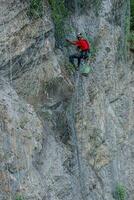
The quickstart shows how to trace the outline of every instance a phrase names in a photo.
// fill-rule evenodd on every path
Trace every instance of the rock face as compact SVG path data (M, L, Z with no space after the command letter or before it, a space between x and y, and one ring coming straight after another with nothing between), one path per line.
M11 88L9 84L2 79L0 89L0 117L1 147L0 151L1 165L1 170L0 174L1 180L1 194L0 199L16 199L15 195L23 193L27 195L27 199L37 199L42 192L40 186L39 173L34 167L32 163L34 158L37 153L41 151L42 147L43 131L43 126L41 122L38 118L31 105L30 105L19 99L19 98L15 91ZM35 192L35 188L37 189Z
M118 185L121 185L122 189L126 194L127 200L134 200L134 149L133 151L134 142L134 54L127 54L126 38L127 30L127 22L126 18L129 12L129 1L108 1L104 0L96 1L65 1L66 7L70 10L69 15L65 20L64 28L71 27L70 36L74 35L76 31L90 33L92 36L95 53L90 59L90 64L93 69L88 77L81 76L77 71L74 77L67 73L68 64L66 58L73 49L63 47L55 48L55 34L54 23L51 17L51 7L47 1L43 1L43 15L41 18L29 17L28 13L29 9L28 1L13 0L9 1L5 0L0 2L0 112L0 157L1 161L0 168L0 177L1 181L0 186L0 200L70 200L74 199L79 200L118 200L117 193Z

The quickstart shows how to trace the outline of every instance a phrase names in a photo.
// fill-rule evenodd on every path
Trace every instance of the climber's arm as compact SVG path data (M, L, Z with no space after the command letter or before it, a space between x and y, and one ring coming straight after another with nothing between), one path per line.
M66 39L66 41L73 45L76 45L77 47L77 41L71 41L68 39Z

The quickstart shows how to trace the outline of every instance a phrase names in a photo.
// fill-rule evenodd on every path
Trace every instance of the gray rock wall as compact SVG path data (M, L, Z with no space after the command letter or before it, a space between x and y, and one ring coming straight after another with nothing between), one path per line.
M79 200L118 200L115 192L118 184L124 185L127 200L134 200L134 175L133 164L134 126L134 72L133 68L134 62L134 54L126 54L127 47L126 42L127 24L125 19L128 17L129 2L123 1L76 1L71 3L66 0L66 6L71 10L70 14L65 21L65 27L72 26L72 32L68 33L71 38L77 32L86 32L92 34L93 44L96 51L89 64L92 66L92 71L87 78L76 73L75 78L67 73L67 69L69 65L66 58L74 49L70 48L55 49L54 25L51 16L51 10L47 1L43 1L44 15L40 18L32 18L28 16L29 5L27 1L0 1L0 8L0 80L0 129L1 137L0 141L1 147L0 151L1 165L0 164L1 191L0 200L17 200L17 198L29 200L70 200L74 199Z

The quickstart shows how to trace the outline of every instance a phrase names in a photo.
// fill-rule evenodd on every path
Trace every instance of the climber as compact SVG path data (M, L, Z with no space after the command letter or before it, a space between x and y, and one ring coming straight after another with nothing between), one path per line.
M65 40L71 44L76 46L78 51L79 52L69 56L69 60L72 65L78 70L81 62L81 59L85 59L88 58L88 54L90 51L90 46L89 42L85 39L83 37L81 33L78 33L77 36L77 40L75 41L71 41L67 39ZM78 61L77 69L75 66L74 61L75 57Z

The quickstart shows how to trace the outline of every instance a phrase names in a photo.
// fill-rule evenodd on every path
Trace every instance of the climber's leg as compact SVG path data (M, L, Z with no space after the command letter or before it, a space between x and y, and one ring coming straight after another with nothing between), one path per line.
M81 51L78 59L78 69L79 67L81 62L81 58L82 59L86 60L88 58L88 54L89 50L87 51L88 50L84 51Z
M78 59L78 69L79 69L82 57L80 56Z
M69 55L69 60L72 65L76 68L75 64L74 63L74 59L77 59L78 61L78 67L80 63L80 56L81 58L80 54L76 53L77 54L74 54L70 56Z
M84 54L82 50L79 54L78 61L78 69L79 69L81 61L81 59L85 58L84 57Z

